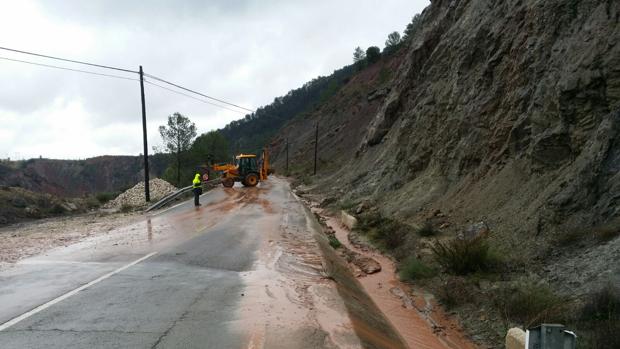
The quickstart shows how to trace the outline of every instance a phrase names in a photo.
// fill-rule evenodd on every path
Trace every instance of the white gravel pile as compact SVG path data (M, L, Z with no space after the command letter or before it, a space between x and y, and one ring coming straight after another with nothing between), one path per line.
M138 207L146 206L144 187L144 182L140 182L133 187L120 194L119 196L105 204L103 208L122 208L123 206ZM165 196L177 190L178 189L166 181L159 178L156 178L149 181L150 197L152 203L153 203Z

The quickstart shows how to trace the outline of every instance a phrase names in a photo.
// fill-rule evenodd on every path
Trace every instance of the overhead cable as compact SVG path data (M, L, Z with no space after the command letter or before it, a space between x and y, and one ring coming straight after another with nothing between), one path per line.
M145 79L144 82L146 83L177 94L182 95L186 97L194 99L203 103L215 106L231 111L243 114L245 114L245 112L244 112L230 108L210 102L179 91L174 90L154 83L149 81Z
M127 69L109 66L92 63L63 58L52 56L36 53L25 51L14 49L4 47L0 47L1 50L4 50L19 53L36 56L63 61L79 64L87 65L96 67L121 71L132 73L139 74L139 72Z
M64 67L46 64L40 63L21 60L4 57L0 57L0 59L9 61L22 63L39 66L57 69L65 70L82 73L101 76L113 78L136 81L140 80L136 78L132 78L121 76L101 73L83 70L75 69Z
M170 85L186 91L190 92L215 101L241 109L254 113L256 111L251 109L247 108L228 102L207 95L184 87L149 74L144 73L144 75L151 78L156 80Z

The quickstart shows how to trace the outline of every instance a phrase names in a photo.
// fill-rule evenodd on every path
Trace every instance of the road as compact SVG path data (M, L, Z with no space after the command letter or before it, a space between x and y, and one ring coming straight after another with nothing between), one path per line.
M405 348L403 341L328 246L313 217L291 192L286 181L274 177L254 188L217 188L201 196L202 206L195 209L190 201L145 217L143 221L73 245L52 250L45 254L24 260L0 274L0 348L358 348Z

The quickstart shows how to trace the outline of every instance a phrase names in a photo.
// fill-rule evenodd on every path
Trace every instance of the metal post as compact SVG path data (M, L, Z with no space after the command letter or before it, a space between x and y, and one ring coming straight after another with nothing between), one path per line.
M316 175L317 171L317 161L318 143L318 135L319 125L318 120L316 124L315 136L315 140L314 159L314 175Z
M146 114L144 86L143 69L141 65L139 68L140 84L141 92L142 114L143 137L144 153L144 160L145 182L145 198L146 202L150 202L149 174L148 151L147 137Z
M288 137L286 140L286 175L288 175L289 171L289 146Z

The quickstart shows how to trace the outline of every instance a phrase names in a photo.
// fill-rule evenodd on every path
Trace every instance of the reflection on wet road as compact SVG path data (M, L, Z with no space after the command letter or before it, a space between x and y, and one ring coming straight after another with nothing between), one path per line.
M313 218L291 193L286 182L276 177L254 188L218 188L204 195L201 208L194 208L190 201L145 217L143 221L82 242L21 261L14 267L0 273L0 341L2 348L107 348L111 347L152 348L338 348L383 347L386 342L391 347L403 347L400 337L391 329L381 314L370 313L363 316L366 300L353 279L346 276L338 262L322 256L325 242L319 236Z

